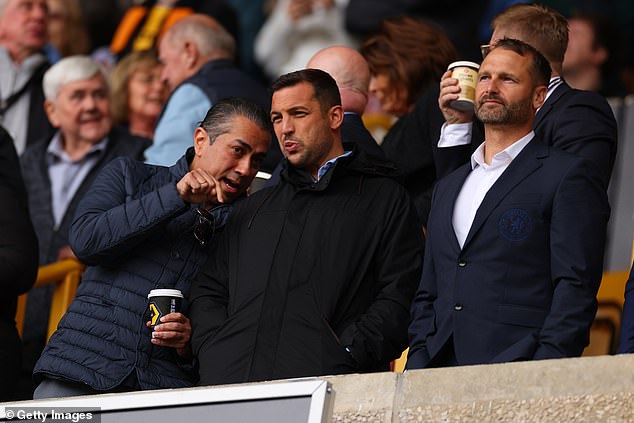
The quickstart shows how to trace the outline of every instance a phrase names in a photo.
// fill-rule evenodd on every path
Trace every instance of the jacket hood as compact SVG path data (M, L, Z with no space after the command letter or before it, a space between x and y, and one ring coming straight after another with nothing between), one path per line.
M341 157L326 173L316 184L309 172L302 168L296 168L291 165L285 157L282 166L281 177L286 181L298 187L315 185L317 189L324 189L329 183L333 173L342 171L363 174L361 175L389 177L401 183L402 177L394 164L388 161L384 161L367 155L353 143L343 142L344 151L353 151L350 155L345 157ZM345 167L339 165L345 163Z

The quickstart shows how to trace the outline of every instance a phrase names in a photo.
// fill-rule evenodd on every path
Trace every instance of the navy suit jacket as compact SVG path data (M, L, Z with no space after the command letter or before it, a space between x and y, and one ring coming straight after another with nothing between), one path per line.
M472 166L468 163L438 182L434 192L428 225L423 274L412 308L412 318L409 329L410 345L408 368L426 367L452 335L457 362L462 365L579 356L588 341L588 333L596 311L596 295L601 277L604 241L609 209L605 192L598 178L585 160L550 147L535 138L518 155L486 194L477 212L462 250L454 233L452 221L455 201Z
M589 160L599 173L603 187L607 189L617 151L617 125L612 110L606 100L598 94L593 92L574 89L563 82L549 97L537 113L535 118L534 129L537 135L551 145Z
M634 267L633 265L625 290L625 300L622 317L622 323L619 347L617 353L634 353Z

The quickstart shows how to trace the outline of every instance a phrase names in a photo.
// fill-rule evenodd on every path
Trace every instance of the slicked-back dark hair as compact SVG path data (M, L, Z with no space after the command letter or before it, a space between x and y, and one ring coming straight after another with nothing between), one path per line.
M257 126L265 131L272 137L273 130L269 115L259 106L253 102L243 98L235 97L230 97L218 101L207 113L204 119L199 126L205 130L208 135L210 140L210 144L213 144L218 136L225 134L231 131L232 127L232 120L239 115L253 121Z
M271 88L272 94L284 88L292 87L305 82L310 84L313 88L315 97L319 103L322 113L326 113L333 106L341 105L341 99L339 90L334 79L328 73L318 69L303 69L282 75L272 84Z
M529 70L535 81L535 86L540 85L548 86L551 75L551 68L547 58L535 48L528 44L516 39L508 38L502 38L492 47L491 51L498 49L510 50L524 57L531 55L531 65Z

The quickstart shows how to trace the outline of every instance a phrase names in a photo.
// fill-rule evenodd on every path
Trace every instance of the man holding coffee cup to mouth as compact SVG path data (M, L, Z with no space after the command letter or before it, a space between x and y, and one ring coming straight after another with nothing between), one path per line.
M514 38L530 44L543 54L549 62L552 71L544 104L536 113L534 124L535 133L550 145L584 158L592 164L592 169L599 174L603 187L607 190L617 150L617 125L611 109L606 100L596 93L571 88L561 76L563 59L568 43L568 27L566 19L556 11L540 4L519 3L509 7L494 18L491 24L493 32L489 45L481 46L483 57L497 41L503 38ZM446 121L442 129L438 145L444 147L454 147L471 144L472 152L483 140L480 125L474 122L472 110L463 111L451 106L459 97L461 90L458 85L458 81L448 70L441 79L438 103ZM455 149L455 155L463 155L463 149Z
M230 213L228 204L244 195L264 158L273 136L268 114L247 100L231 98L217 102L194 133L194 146L172 167L148 165L128 159L115 160L102 171L80 204L70 232L71 245L79 258L88 264L75 298L35 367L34 379L41 382L34 393L35 399L146 389L174 388L192 386L198 377L190 363L190 323L184 312L178 312L178 302L186 310L190 281L209 254L208 243ZM165 298L178 298L173 309L163 306Z

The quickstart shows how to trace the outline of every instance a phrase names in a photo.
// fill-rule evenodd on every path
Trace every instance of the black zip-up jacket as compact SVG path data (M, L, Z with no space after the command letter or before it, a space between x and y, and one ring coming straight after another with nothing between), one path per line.
M421 231L410 199L404 188L391 178L392 169L368 162L360 152L354 152L351 156L342 158L316 183L307 172L287 166L278 185L258 192L237 206L220 240L217 253L201 270L192 288L190 314L193 326L192 347L199 364L201 385L232 383L308 376L386 370L390 361L399 356L406 345L410 303L419 281L421 269Z

